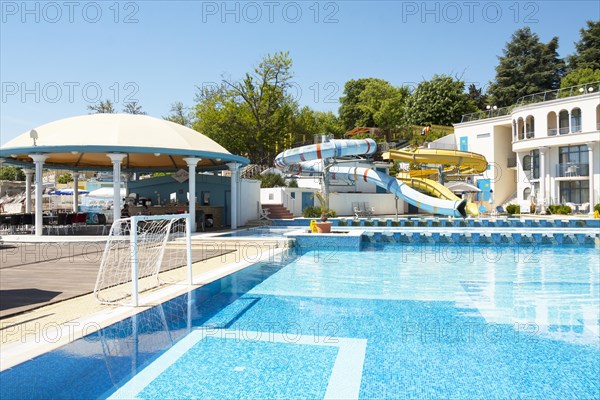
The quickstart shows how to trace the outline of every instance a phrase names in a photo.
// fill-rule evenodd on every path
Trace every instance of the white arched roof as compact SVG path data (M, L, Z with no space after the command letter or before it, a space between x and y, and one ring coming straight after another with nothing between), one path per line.
M219 167L228 162L249 163L246 158L232 154L213 140L190 128L165 120L143 115L121 114L92 114L63 119L46 124L24 133L0 147L0 155L9 163L24 166L33 163L28 154L39 153L49 156L45 161L46 167L56 166L61 168L84 169L112 169L111 161L105 154L110 153L124 153L128 155L123 162L123 170L168 171L187 167L184 157L198 157L203 159L198 165L199 170Z

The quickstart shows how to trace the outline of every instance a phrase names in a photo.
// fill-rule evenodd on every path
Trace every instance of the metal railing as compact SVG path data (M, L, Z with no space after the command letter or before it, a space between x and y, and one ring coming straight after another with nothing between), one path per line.
M548 129L547 134L549 136L556 136L558 133L558 129L556 128L552 128L554 129Z
M526 138L529 139L534 138L535 136L535 132L533 131L527 131L526 134Z
M473 113L463 115L461 119L461 123L475 121L483 119L493 118L496 117L509 115L514 107L515 106L507 106L509 107L504 107L493 110L493 109L485 111L481 111Z
M563 163L556 165L556 177L572 177L589 176L589 163Z
M569 132L569 127L560 127L559 130L559 134L568 134Z
M563 98L592 93L600 92L600 82L592 82L590 83L564 88L546 91L525 96L518 99L515 104L510 106L467 114L463 115L461 119L461 123L502 116L509 115L515 107ZM600 131L600 123L598 123L598 128Z
M553 100L557 99L598 92L600 89L600 82L593 82L585 84L573 86L565 88L558 89L541 92L521 97L517 100L516 105L519 106Z

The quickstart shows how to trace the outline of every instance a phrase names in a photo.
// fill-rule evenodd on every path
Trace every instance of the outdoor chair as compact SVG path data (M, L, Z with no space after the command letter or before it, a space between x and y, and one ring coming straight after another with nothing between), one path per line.
M259 220L270 220L270 216L269 218L270 213L269 209L265 208L260 208L260 213ZM203 229L204 231L204 228Z
M588 202L584 203L579 206L579 212L582 213L586 213L588 212L590 207L590 203Z
M359 203L353 202L352 205L353 210L355 218L355 219L359 219L363 214L362 210L360 210Z
M500 205L495 208L496 212L496 215L507 215L507 213L503 206Z
M197 212L196 217L196 224L197 228L201 228L204 233L206 227L205 224L206 220L204 211L201 210Z
M373 216L375 211L374 207L371 207L368 202L364 202L363 205L364 214L369 218Z
M100 213L96 216L98 216L98 228L97 233L101 232L100 231L100 229L102 229L102 233L100 234L104 235L107 227L107 222L106 215L102 213Z

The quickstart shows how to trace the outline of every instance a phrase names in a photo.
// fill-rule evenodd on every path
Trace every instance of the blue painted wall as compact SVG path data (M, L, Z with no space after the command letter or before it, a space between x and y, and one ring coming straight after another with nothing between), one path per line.
M187 180L183 183L179 183L170 176L163 176L136 181L129 181L129 193L136 193L141 197L146 197L152 200L152 204L158 204L158 197L156 191L160 196L161 204L169 203L170 193L175 192L179 203L186 203L189 184ZM198 200L198 204L202 205L202 192L210 193L210 206L225 206L225 192L230 190L230 177L200 174L196 176L196 195Z

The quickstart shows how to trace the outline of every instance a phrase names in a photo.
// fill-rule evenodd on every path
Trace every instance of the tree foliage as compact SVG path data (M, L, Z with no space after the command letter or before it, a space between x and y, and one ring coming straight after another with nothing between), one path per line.
M431 80L421 82L407 100L406 109L406 117L410 124L417 125L435 124L448 126L460 121L463 114L475 111L476 107L473 101L464 91L464 82L447 75L434 75Z
M92 105L90 105L87 107L90 112L90 114L105 113L114 113L116 112L114 106L114 104L108 99L104 101L100 101L98 104Z
M580 39L575 45L576 53L568 57L569 67L570 71L578 69L586 68L594 70L600 70L600 21L587 21L587 29L583 28L580 31Z
M137 101L133 101L131 102L125 103L125 105L123 109L123 113L138 115L146 115L146 112L143 111L141 106Z
M73 177L71 173L64 173L58 177L57 182L60 184L66 184L74 181Z
M261 182L261 188L286 187L287 186L285 180L281 174L275 173L266 173L258 176Z
M347 131L357 127L373 127L380 128L387 132L392 131L403 125L403 107L410 91L405 87L395 87L385 80L374 78L363 78L346 82L344 89L344 94L340 99L339 113L341 122Z
M25 175L21 168L19 168L12 166L2 166L0 169L0 180L17 181L25 181Z
M475 84L471 83L468 88L468 95L474 103L478 110L483 110L489 105L488 96L484 94L482 88L477 88Z
M192 127L194 117L192 112L181 102L176 102L171 104L170 110L171 114L165 117L163 115L163 119L182 125L188 127Z
M289 93L292 61L287 52L279 52L272 55L267 55L251 73L247 73L241 81L224 80L216 87L198 88L196 114L197 121L192 125L195 129L212 138L232 152L246 155L254 161L269 161L273 159L277 150L283 146L285 140L289 135L289 127L296 105Z
M581 68L575 70L564 76L561 82L561 88L566 88L574 86L582 85L587 83L596 82L600 82L600 69L595 70L588 68Z
M558 46L558 38L554 37L546 44L541 42L538 35L532 32L528 26L517 30L512 36L510 41L503 50L503 55L499 57L499 63L496 69L495 81L491 83L488 91L493 103L499 107L512 105L519 98L526 95L558 88L564 71L564 61L560 59L557 52Z

